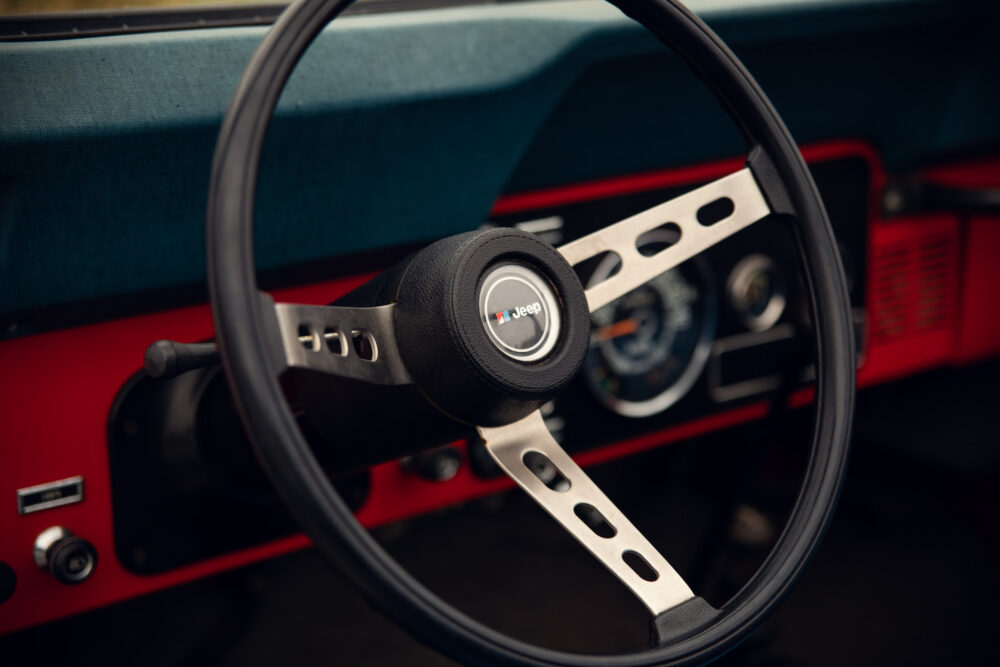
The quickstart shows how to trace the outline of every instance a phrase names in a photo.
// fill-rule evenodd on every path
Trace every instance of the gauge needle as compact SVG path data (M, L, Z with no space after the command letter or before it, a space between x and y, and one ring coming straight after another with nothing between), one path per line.
M633 333L638 329L638 321L633 318L629 318L598 328L592 335L592 343L598 343Z

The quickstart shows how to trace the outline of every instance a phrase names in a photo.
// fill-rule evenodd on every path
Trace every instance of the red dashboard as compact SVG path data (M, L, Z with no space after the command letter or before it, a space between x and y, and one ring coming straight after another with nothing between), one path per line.
M0 365L5 379L0 385L0 420L5 425L0 485L0 559L16 573L16 588L11 598L0 605L0 633L9 632L305 547L309 541L299 534L152 575L138 575L125 568L116 557L107 433L109 414L123 383L140 368L145 348L157 338L196 342L213 335L208 305L198 305L0 341ZM803 154L812 165L849 156L867 161L870 184L864 353L857 380L861 386L877 384L945 364L969 362L1000 353L1000 301L995 294L1000 268L993 259L1000 248L1000 226L997 221L945 212L889 219L883 217L881 195L886 179L877 151L862 142L842 141L804 147ZM483 479L464 466L448 482L432 482L413 475L392 461L373 468L369 496L356 515L368 527L405 518L513 486L507 478ZM741 166L735 159L502 197L493 210L498 217L626 194L687 185L724 175ZM582 465L590 465L764 417L771 410L768 400L758 400L584 451L576 457ZM93 577L76 587L61 584L36 566L31 551L37 535L52 525L64 526L93 543L100 558ZM21 515L14 500L18 489L75 476L85 479L83 501ZM1000 159L935 169L923 175L930 179L962 187L1000 184ZM370 276L362 275L275 291L281 301L328 303L364 282ZM809 394L800 392L789 399L796 405L807 401Z

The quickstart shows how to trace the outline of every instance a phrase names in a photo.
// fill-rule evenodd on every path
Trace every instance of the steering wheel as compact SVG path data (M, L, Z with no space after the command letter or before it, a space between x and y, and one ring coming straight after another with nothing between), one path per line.
M676 50L709 85L741 129L750 149L744 169L558 248L515 229L472 232L437 241L376 281L378 299L367 307L276 304L256 287L252 220L259 161L267 127L288 76L312 40L352 0L299 0L285 11L266 36L243 75L224 118L213 163L207 219L208 275L213 314L223 366L244 424L259 457L291 512L327 559L348 573L373 604L420 640L459 661L472 664L593 665L696 664L718 657L754 629L787 593L816 549L830 520L845 473L854 404L854 343L844 271L823 205L799 151L778 114L738 59L702 21L675 0L613 0L614 4ZM669 564L548 434L537 408L571 380L583 361L589 340L589 313L772 213L790 219L809 291L816 344L816 407L811 450L801 490L777 544L751 580L718 610L695 594ZM454 422L476 426L491 456L506 473L630 589L650 611L653 642L647 650L612 657L566 653L526 644L483 626L442 601L403 571L358 523L317 462L282 392L280 378L291 367L387 386L412 385L422 400ZM572 267L609 251L618 255L622 268L604 281L584 289ZM638 251L637 239L667 222L680 232L676 242L649 258ZM546 457L567 482L553 489L524 462L526 455Z

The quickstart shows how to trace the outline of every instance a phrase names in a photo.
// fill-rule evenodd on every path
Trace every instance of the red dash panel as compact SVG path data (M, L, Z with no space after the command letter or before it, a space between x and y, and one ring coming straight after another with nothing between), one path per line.
M310 542L303 536L295 536L221 556L159 575L139 576L126 571L114 557L106 424L111 404L124 381L139 368L146 345L161 338L195 342L212 336L212 322L207 304L0 342L0 421L3 425L4 457L0 472L0 504L0 559L13 567L19 579L15 595L0 607L0 634L168 587L303 547ZM465 466L456 478L446 483L430 483L403 472L396 463L387 463L373 468L372 495L357 517L366 526L401 519L513 486L508 479L479 480ZM497 202L493 212L508 213L714 179L741 168L742 162L736 159L504 197ZM64 586L39 570L30 559L34 537L45 528L58 523L93 542L101 558L92 579L77 587ZM589 451L577 457L583 465L591 465L763 417L768 405L759 403ZM19 517L14 501L14 489L81 474L85 476L83 502ZM868 159L872 169L873 192L880 190L883 177L877 154L866 144L846 140L803 148L806 160L819 161L859 155ZM307 303L327 303L362 283L368 275L275 292L279 300ZM884 335L868 356L869 366L902 372L910 353L899 352ZM880 241L910 233L901 227L878 236ZM877 361L887 355L896 362Z

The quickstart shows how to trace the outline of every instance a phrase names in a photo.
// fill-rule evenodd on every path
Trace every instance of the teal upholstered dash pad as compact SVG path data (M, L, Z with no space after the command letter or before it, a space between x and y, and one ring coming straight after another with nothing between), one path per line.
M281 100L265 153L258 194L257 257L260 267L274 268L386 245L421 241L475 227L488 217L493 200L504 190L524 190L705 160L742 150L736 135L709 95L678 59L612 7L594 0L509 4L343 18L324 31L299 67ZM204 277L203 225L208 173L218 124L242 70L265 31L259 28L231 28L32 43L0 43L0 314L195 283ZM733 0L692 1L754 72L800 141L856 136L876 144L893 168L904 169L937 155L1000 144L1000 127L984 109L998 107L1000 83L989 68L1000 59L987 27L995 25L996 3L903 0L740 3Z

